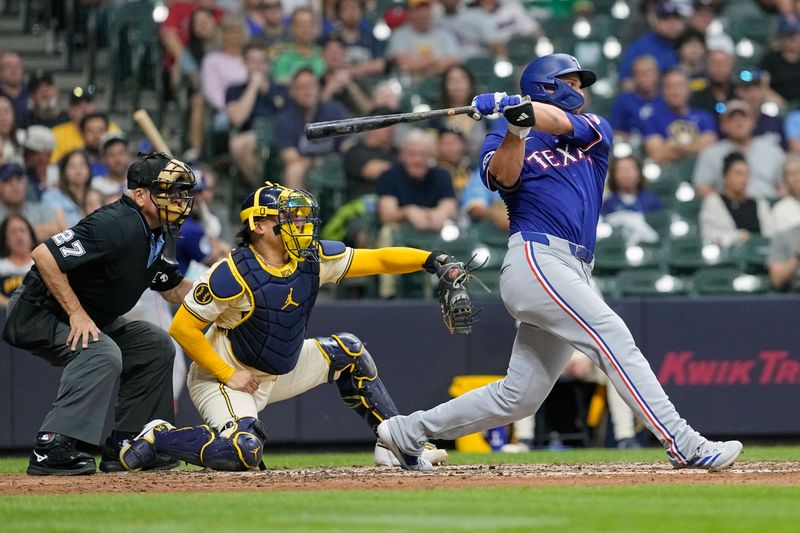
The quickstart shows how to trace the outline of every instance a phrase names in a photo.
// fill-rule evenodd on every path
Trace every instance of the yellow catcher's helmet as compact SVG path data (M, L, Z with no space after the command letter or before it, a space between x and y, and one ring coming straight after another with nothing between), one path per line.
M246 234L253 230L257 219L276 215L278 223L274 230L276 235L280 235L289 254L296 260L319 261L317 246L320 222L318 215L319 208L314 196L307 191L290 189L267 181L264 186L247 196L241 205L240 218L242 226L239 234Z

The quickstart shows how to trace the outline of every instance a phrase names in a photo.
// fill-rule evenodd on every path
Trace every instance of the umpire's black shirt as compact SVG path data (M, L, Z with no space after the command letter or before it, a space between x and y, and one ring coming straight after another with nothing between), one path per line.
M182 278L176 267L165 262L161 256L160 229L150 230L138 206L126 195L119 200L99 209L82 220L73 227L44 241L62 272L66 273L71 287L85 310L99 328L103 328L117 318L132 309L147 288L160 291L172 289L180 283ZM66 315L49 291L43 297L47 299L46 304L66 321ZM35 265L30 276L40 276ZM43 286L38 283L30 283L31 288ZM26 292L29 281L26 277Z

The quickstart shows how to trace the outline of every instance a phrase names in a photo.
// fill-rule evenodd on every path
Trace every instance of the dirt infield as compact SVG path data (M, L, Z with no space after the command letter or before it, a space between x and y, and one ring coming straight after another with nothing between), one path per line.
M445 488L523 486L530 487L651 484L746 484L800 486L800 462L742 462L723 472L688 470L674 471L668 465L652 463L537 464L519 465L460 465L439 467L434 474L417 474L389 468L343 467L300 469L276 469L260 472L226 473L201 470L142 473L98 474L91 476L69 477L34 477L23 475L0 475L0 495L24 495L72 493L212 492L259 491L297 491L355 489L393 489L397 490Z

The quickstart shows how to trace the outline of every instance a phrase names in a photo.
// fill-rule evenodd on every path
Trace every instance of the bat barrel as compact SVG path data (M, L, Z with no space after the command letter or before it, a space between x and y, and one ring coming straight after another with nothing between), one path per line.
M452 116L462 114L473 113L475 109L470 106L418 112L383 115L368 117L354 118L322 122L310 123L305 126L305 137L310 140L335 136L345 135L382 128L401 123L409 123L446 116Z

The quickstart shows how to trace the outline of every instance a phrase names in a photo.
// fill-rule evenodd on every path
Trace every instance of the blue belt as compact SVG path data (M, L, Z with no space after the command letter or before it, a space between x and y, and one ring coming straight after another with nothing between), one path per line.
M559 250L569 253L578 259L590 265L594 259L594 255L590 250L585 247L560 238L547 235L547 234L535 232L526 232L524 231L520 234L525 241L534 242L552 247Z

